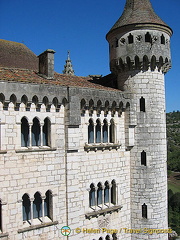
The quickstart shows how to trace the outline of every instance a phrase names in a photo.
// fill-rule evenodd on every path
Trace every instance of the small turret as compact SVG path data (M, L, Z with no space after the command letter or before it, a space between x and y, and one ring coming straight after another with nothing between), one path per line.
M126 3L123 14L109 31L106 37L109 43L110 47L110 68L111 72L117 75L121 72L132 70L146 70L150 67L152 71L157 67L158 69L165 73L171 68L170 43L170 36L172 35L172 31L170 27L159 18L154 11L151 4L149 0L127 0ZM124 83L118 79L118 86L121 90L125 90L123 88Z
M70 51L68 51L68 58L67 56L66 64L64 66L63 74L70 75L74 75L74 72L71 59L70 58Z

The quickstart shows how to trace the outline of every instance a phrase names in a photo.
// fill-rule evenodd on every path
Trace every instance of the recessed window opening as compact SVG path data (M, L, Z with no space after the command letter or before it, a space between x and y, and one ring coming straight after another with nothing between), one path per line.
M140 100L140 110L141 112L145 112L145 100L142 96Z
M46 195L46 197L44 201L44 216L46 216L52 220L53 222L53 207L52 196L52 192L49 190L48 190L45 195Z
M110 124L110 143L114 143L115 141L115 125L113 119L111 119Z
M110 236L108 234L105 239L106 240L110 240Z
M161 36L161 44L164 44L165 46L165 38L163 34Z
M147 218L147 205L144 203L142 206L142 218L148 219Z
M24 116L21 120L21 145L22 147L26 147L29 146L29 125L27 120Z
M99 119L97 119L96 124L96 143L101 143L101 123Z
M92 184L90 185L89 198L89 203L90 207L92 207L96 205L95 200L95 188L94 184Z
M33 218L38 218L41 222L42 214L42 200L41 196L39 192L36 192L34 196L33 207Z
M116 184L115 180L112 181L111 192L111 203L115 205L116 205Z
M98 206L102 204L102 184L100 183L98 183L97 196L97 204Z
M149 32L147 32L145 36L145 42L151 42L151 36Z
M130 33L128 37L128 43L131 44L134 42L133 35Z
M30 210L31 206L30 199L28 195L29 194L24 194L22 198L23 202L22 200L22 206L23 210L22 208L23 216L23 221L25 221L29 222L30 225L31 214L30 213L31 211Z
M108 124L106 118L103 122L103 143L109 142L108 141Z
M117 48L119 44L118 43L118 39L116 39L115 42L115 47Z
M32 146L40 146L40 123L38 119L36 118L33 119L32 132Z
M109 204L109 184L106 180L105 184L104 193L104 203L108 204L107 203Z
M43 132L43 146L50 146L50 142L51 130L51 124L49 119L47 117L44 121Z
M143 150L141 153L141 165L147 166L146 165L146 152Z
M88 131L88 143L94 143L94 124L92 119L89 120Z

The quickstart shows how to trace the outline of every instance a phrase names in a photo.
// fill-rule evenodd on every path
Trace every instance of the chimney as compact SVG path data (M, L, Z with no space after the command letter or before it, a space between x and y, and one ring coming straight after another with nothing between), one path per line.
M49 79L53 79L54 77L54 55L55 51L51 49L47 49L47 50L43 52L43 53L38 56L39 58L39 73L43 75L45 77Z

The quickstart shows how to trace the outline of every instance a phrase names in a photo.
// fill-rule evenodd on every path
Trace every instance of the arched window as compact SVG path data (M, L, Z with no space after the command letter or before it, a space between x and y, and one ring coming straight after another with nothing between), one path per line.
M130 33L128 37L128 43L131 44L134 42L133 35Z
M110 143L115 143L115 126L114 121L115 120L111 119L110 124Z
M30 203L30 199L28 195L29 194L24 194L22 198L23 202L22 200L22 207L23 217L23 221L28 221L28 223L31 218L30 209L31 204Z
M115 233L112 234L113 240L117 240L118 238L117 239L117 234Z
M151 36L149 32L147 32L145 36L145 42L151 42Z
M33 218L38 218L39 220L42 216L42 200L41 196L39 192L36 192L34 196L33 207Z
M104 203L109 203L109 184L106 180L105 184L104 193Z
M97 205L100 206L98 205L102 204L102 184L100 183L98 183L97 196Z
M29 125L27 120L24 116L21 120L21 145L22 147L26 147L29 146Z
M146 219L147 219L147 205L144 203L142 206L142 217Z
M103 122L103 143L107 143L108 141L108 124L106 118Z
M89 120L88 131L88 143L94 143L94 124L92 119Z
M26 106L28 102L28 99L26 95L23 95L21 99L21 102L25 104Z
M3 105L5 101L5 97L3 93L1 93L0 96L0 101Z
M101 143L101 123L99 119L97 119L96 124L96 143Z
M51 123L49 119L47 118L46 117L44 121L43 132L43 146L50 146L51 144L50 138L51 134Z
M40 124L38 119L36 118L33 119L32 134L32 146L40 146Z
M111 203L115 205L116 205L116 184L115 180L112 181L111 192Z
M90 185L89 198L89 206L92 207L96 205L95 200L95 188L94 184L92 184Z
M137 71L140 67L140 61L138 56L135 56L135 68Z
M142 96L140 100L140 110L141 112L145 112L145 100Z
M32 102L33 103L37 106L38 102L38 98L36 95L34 97L33 95Z
M165 38L163 34L161 36L161 44L164 44L165 46Z
M10 102L12 102L15 106L17 102L17 98L13 93L10 97Z
M52 220L53 222L53 204L52 199L53 201L52 197L52 193L49 189L46 193L46 197L44 201L44 216L46 216Z
M101 238L100 236L99 240L103 240L102 236Z
M146 165L146 152L143 150L141 153L141 165L147 166Z

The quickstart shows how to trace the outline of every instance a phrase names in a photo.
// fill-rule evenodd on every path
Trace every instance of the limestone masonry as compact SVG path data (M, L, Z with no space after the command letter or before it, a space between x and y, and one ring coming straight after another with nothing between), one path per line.
M111 74L105 77L94 75L87 77L79 77L75 76L69 53L64 68L63 74L54 72L54 50L48 49L37 57L34 53L23 44L0 39L0 183L0 240L59 240L63 239L76 240L106 240L111 239L128 240L159 239L168 240L167 200L166 133L164 74L171 68L170 39L172 32L171 28L156 15L149 0L127 0L123 14L106 35L110 51L110 68Z

